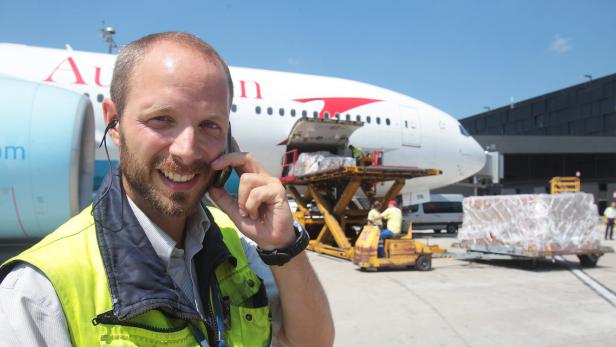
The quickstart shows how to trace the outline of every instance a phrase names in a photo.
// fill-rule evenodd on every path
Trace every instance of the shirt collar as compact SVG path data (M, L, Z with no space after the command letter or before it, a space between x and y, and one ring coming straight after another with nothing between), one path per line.
M132 210L138 222L144 231L158 256L168 269L172 253L179 251L176 247L176 242L147 216L127 195L127 199ZM210 228L210 221L203 209L199 206L194 213L189 216L186 224L185 247L183 252L186 260L190 260L197 253L202 249L206 231Z

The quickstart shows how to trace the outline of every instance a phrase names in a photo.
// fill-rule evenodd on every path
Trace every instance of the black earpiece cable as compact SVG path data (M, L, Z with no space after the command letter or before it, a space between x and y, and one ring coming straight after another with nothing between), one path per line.
M113 119L107 126L105 130L101 141L97 148L104 146L105 151L107 160L109 165L109 174L112 175L113 168L110 159L106 142L106 136L109 131L114 128L119 123L118 119ZM110 179L108 184L103 193L98 200L94 202L92 209L93 214L94 209L99 203L108 193L111 188L112 183L112 179Z

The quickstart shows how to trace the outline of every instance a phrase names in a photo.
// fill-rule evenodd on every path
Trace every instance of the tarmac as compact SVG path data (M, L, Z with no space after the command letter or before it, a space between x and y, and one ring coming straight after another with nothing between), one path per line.
M466 261L451 259L434 259L432 271L398 270L371 272L362 272L349 261L309 252L309 257L327 293L333 314L336 328L335 346L491 346L542 346L557 347L616 346L616 303L607 299L616 292L616 253L609 253L602 257L595 268L583 269L582 273L595 280L603 290L604 296L600 295L597 286L582 281L570 268L580 274L577 257L566 257L566 261L542 261L534 266L529 262L508 260ZM454 235L435 234L431 232L415 232L415 236L426 242L448 248L452 252L465 252L450 245L457 240ZM26 246L2 244L0 248L0 260L6 259ZM616 248L616 241L605 241L603 245Z
M579 263L576 256L568 256L563 260L537 262L536 266L529 261L499 260L466 261L451 259L433 259L431 271L398 270L371 272L362 272L349 261L310 252L309 257L327 293L333 314L336 328L335 346L491 346L548 346L552 347L597 346L616 346L616 302L609 299L610 290L613 298L616 291L616 253L609 253L600 258L597 267L586 269L582 272L595 280L608 294L608 300L601 296L588 284L580 280L569 268L579 272ZM416 237L432 244L437 244L454 252L466 252L461 249L451 248L451 244L456 241L455 235L429 233L415 232ZM616 241L605 241L603 245L616 248Z

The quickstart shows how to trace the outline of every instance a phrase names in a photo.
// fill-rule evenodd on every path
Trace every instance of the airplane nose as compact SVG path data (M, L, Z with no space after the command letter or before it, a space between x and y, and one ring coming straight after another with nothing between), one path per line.
M479 171L485 166L486 160L486 156L485 152L481 146L473 138L469 136L461 147L460 149L460 153L464 158L463 166L465 167L464 173L466 177L467 176L473 175Z
M468 139L472 142L472 158L471 171L476 172L482 169L485 165L487 160L486 153L479 143L474 140L473 138Z

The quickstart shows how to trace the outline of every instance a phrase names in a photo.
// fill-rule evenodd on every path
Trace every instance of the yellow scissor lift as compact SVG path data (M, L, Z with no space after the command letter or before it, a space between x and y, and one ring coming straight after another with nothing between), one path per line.
M366 166L342 167L331 171L298 177L290 176L280 178L297 204L298 210L293 216L311 233L311 240L308 249L317 252L350 260L354 257L355 253L361 254L361 258L353 261L362 268L375 269L381 266L412 266L424 254L431 259L431 253L442 253L446 250L433 246L428 246L416 240L411 240L410 234L398 239L385 241L386 258L377 258L378 235L380 232L378 228L366 225L366 218L369 211L351 206L352 199L361 188L372 204L375 199L375 186L384 182L393 181L386 194L380 199L383 203L396 197L408 179L441 174L439 170L408 167ZM355 232L357 226L363 229L359 236ZM354 249L351 241L358 239Z

